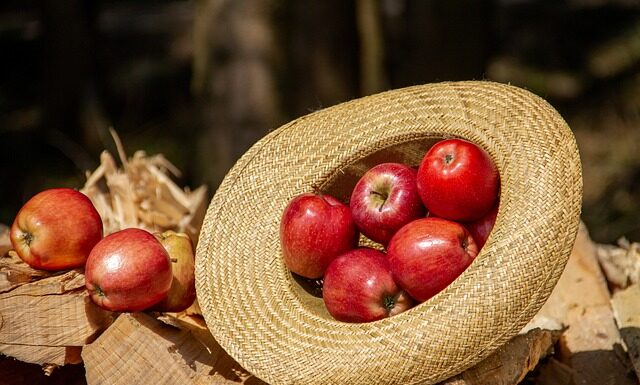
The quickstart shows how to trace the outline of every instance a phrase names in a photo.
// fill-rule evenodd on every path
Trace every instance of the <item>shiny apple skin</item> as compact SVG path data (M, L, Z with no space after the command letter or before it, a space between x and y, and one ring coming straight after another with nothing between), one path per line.
M465 224L465 226L475 241L477 245L479 250L483 248L494 226L497 217L498 209L499 205L497 203L492 209L481 218L477 221Z
M313 279L322 277L329 264L339 255L356 247L359 235L353 220L349 207L330 195L319 195L311 193L304 193L292 199L285 209L281 220L280 231L281 245L285 264L293 272L301 276Z
M163 299L169 291L172 281L172 269L169 255L160 242L151 234L144 230L133 228L128 228L109 235L104 238L93 248L86 263L85 272L86 287L92 300L101 307L110 311L127 312L133 312L145 310Z
M190 238L187 234L170 230L155 235L167 252L170 257L173 277L171 286L165 298L157 304L152 309L163 312L180 312L186 310L194 301L196 297L195 282L195 257L193 244Z
M419 302L424 302L441 291L457 278L471 263L478 254L478 248L468 231L459 223L439 218L429 217L416 220L406 225L397 232L390 242L387 251L387 256L394 279L409 295Z
M373 167L364 174L353 189L350 201L350 208L356 225L361 233L373 241L386 245L396 231L409 222L425 215L425 209L418 193L416 179L417 171L409 166L398 163L384 163Z
M78 191L67 188L56 188L42 191L34 196L25 203L16 216L10 231L10 239L13 247L21 259L33 268L45 270L62 270L74 268L84 265L91 250L103 237L103 224L99 214L88 197Z
M386 256L380 251L368 248L358 248L341 255L331 263L325 273L323 289L323 299L326 307L330 314L337 320L345 322L369 322L392 316L411 308L413 301L394 281Z
M417 177L417 185L420 196L425 206L433 216L444 218L456 221L469 222L477 220L490 210L498 198L499 186L499 176L497 168L488 154L482 149L471 142L459 139L450 139L438 142L428 150L419 167Z

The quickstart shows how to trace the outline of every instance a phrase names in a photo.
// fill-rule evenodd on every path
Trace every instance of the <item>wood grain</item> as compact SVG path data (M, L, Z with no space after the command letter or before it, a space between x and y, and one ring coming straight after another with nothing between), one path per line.
M194 337L190 330L172 327L144 313L122 314L95 342L83 348L82 356L85 363L87 383L91 385L125 385L143 383L162 385L177 384L185 385L194 384L257 384L262 382L243 371L218 347L207 347Z

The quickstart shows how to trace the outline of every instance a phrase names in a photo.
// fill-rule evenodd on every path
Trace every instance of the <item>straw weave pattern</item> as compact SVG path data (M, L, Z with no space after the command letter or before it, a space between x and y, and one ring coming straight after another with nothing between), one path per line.
M432 384L460 372L481 360L518 333L543 305L564 268L577 233L582 195L581 167L576 142L566 122L546 101L521 88L489 82L474 81L437 83L394 90L358 99L309 114L280 127L255 144L228 173L208 208L197 249L197 295L209 329L223 348L246 369L270 384ZM348 324L331 319L319 298L309 295L292 279L283 262L279 241L279 220L289 200L302 192L319 191L330 193L347 202L350 189L368 166L387 161L402 161L416 166L434 141L451 137L466 138L487 150L495 162L502 178L499 214L491 236L472 265L453 283L432 299L404 313L372 323Z

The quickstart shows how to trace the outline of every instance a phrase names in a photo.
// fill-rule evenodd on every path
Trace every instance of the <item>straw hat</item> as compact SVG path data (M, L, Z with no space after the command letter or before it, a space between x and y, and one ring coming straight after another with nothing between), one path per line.
M547 102L527 91L508 85L475 81L430 84L389 91L330 107L292 121L267 135L252 147L228 173L208 208L197 250L197 296L210 331L223 348L245 368L268 383L341 384L389 384L436 383L477 363L519 332L545 302L563 270L574 242L579 222L582 191L581 167L575 139L565 121ZM349 324L333 320L321 301L294 280L283 263L279 241L279 220L289 199L302 192L323 191L346 201L360 174L375 164L392 160L417 166L430 145L441 138L464 137L486 148L498 167L501 178L500 210L492 234L473 264L453 283L432 299L399 315L371 323Z

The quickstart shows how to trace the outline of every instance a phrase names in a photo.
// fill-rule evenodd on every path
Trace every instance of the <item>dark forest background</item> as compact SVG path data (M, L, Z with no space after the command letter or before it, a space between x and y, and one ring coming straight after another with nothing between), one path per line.
M640 2L629 0L443 0L301 0L197 0L193 1L57 0L3 0L0 4L0 53L0 223L10 224L22 203L36 192L52 186L82 187L86 170L96 168L102 148L115 149L107 128L115 127L130 154L139 148L151 153L162 152L185 173L178 183L194 187L206 183L212 192L237 158L265 133L290 120L314 110L382 90L435 81L486 79L522 86L549 100L561 113L575 132L583 161L585 185L583 217L597 242L614 242L621 234L640 241Z

